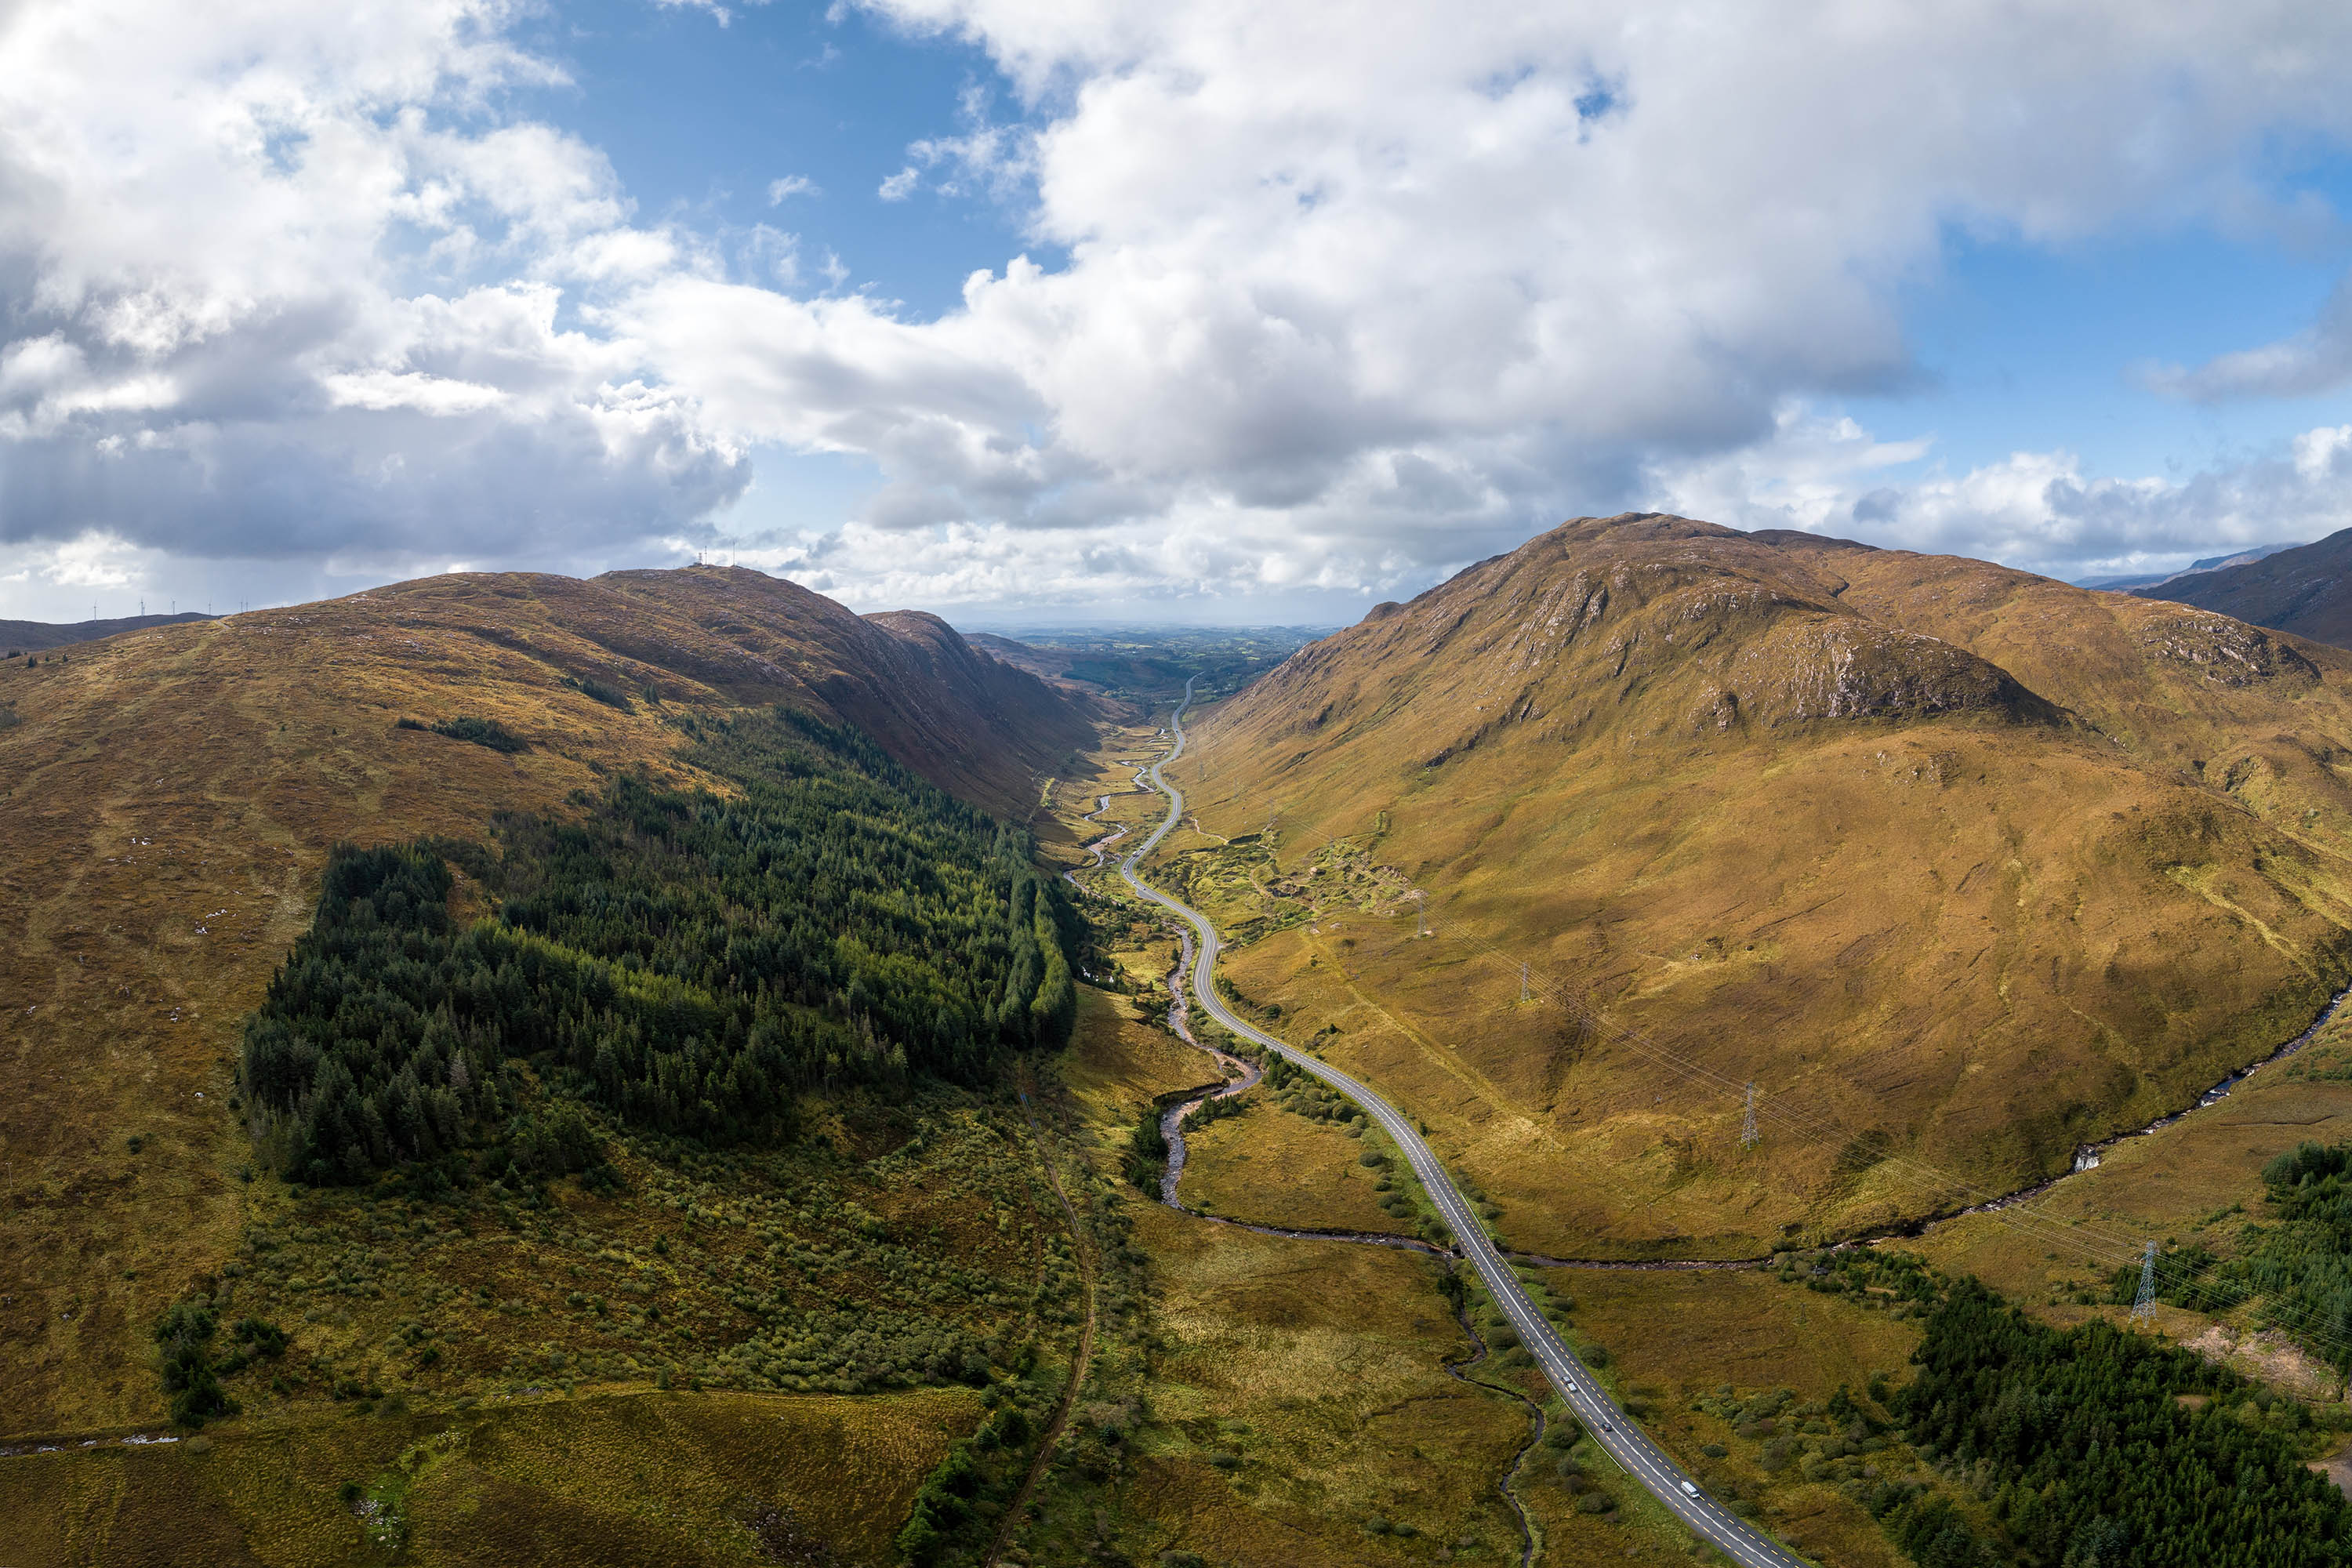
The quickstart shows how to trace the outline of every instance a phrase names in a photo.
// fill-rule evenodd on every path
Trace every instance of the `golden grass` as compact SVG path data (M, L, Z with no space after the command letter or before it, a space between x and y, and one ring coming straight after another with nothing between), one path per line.
M1434 1289L1435 1266L1412 1254L1335 1242L1282 1241L1191 1219L1155 1206L1139 1215L1138 1234L1156 1262L1158 1331L1172 1344L1154 1368L1152 1404L1157 1421L1126 1508L1156 1526L1155 1546L1198 1552L1213 1562L1268 1565L1427 1560L1433 1544L1473 1539L1498 1557L1516 1552L1517 1530L1492 1490L1528 1432L1519 1408L1447 1377L1439 1363L1468 1350ZM1418 1530L1418 1542L1368 1535L1362 1528L1375 1515ZM1219 1452L1241 1460L1229 1473L1209 1462Z
M2044 1321L2064 1327L2095 1316L2122 1321L2129 1310L2113 1305L2077 1306L2071 1299L2079 1288L2105 1295L2107 1276L2116 1266L2130 1266L2145 1241L2201 1245L2224 1257L2236 1251L2239 1228L2263 1215L2262 1168L2273 1156L2307 1140L2331 1144L2352 1139L2352 1081L2291 1077L2277 1065L2263 1069L2221 1101L2147 1137L2126 1139L2106 1151L2099 1167L2064 1178L2024 1210L1959 1217L1907 1244L1949 1274L1978 1276ZM2253 1337L2246 1312L2230 1310L2212 1318L2159 1304L2158 1331L2234 1363L2243 1372L2325 1400L2342 1397L2341 1376L2268 1336Z
M1689 1407L1693 1400L1730 1384L1742 1395L1780 1388L1792 1389L1800 1405L1824 1403L1843 1384L1860 1395L1873 1372L1885 1372L1897 1384L1908 1378L1907 1358L1920 1338L1916 1329L1844 1299L1804 1290L1753 1270L1690 1272L1560 1269L1543 1274L1554 1292L1576 1300L1572 1333L1579 1343L1600 1342L1613 1355L1607 1377L1618 1392L1649 1405L1643 1426L1686 1468L1717 1491L1728 1481L1759 1505L1759 1520L1815 1559L1844 1568L1895 1568L1903 1562L1860 1504L1831 1485L1805 1482L1795 1466L1775 1476L1759 1466L1760 1443L1737 1437L1724 1423ZM1909 1453L1898 1446L1875 1458L1889 1473L1911 1469ZM1701 1452L1710 1443L1729 1450L1720 1460Z
M790 700L858 722L920 770L991 805L1031 799L1030 774L1091 731L1082 715L1002 667L957 664L953 647L922 617L888 632L803 590L751 574L698 570L578 581L527 575L442 577L322 604L139 632L69 651L67 662L0 669L0 696L22 719L0 737L0 1047L15 1087L0 1110L0 1426L16 1431L110 1427L153 1419L159 1396L146 1363L148 1326L163 1305L231 1259L240 1229L236 1170L250 1158L227 1103L240 1029L280 956L310 921L317 871L331 844L442 834L479 839L498 810L547 811L618 770L687 784L662 708ZM531 742L515 757L394 723L406 716L492 718ZM562 684L570 677L599 681L629 696L625 714Z
M1504 1205L1514 1242L1577 1253L1739 1255L1934 1210L1969 1184L2000 1191L2064 1168L2075 1143L2147 1121L2304 1027L2344 972L2352 899L2352 793L2331 759L2352 753L2352 658L2170 606L2084 592L1979 563L1757 540L1670 520L1576 523L1318 646L1201 721L1175 776L1213 837L1262 834L1305 897L1251 888L1241 868L1195 879L1228 928L1315 914L1231 958L1235 981L1311 1027L1361 1019L1332 1053L1404 1100ZM1840 1161L1843 1141L1783 1141L1767 1163L1739 1156L1740 1085L1754 1077L1764 1092L1949 1170L1954 1181L1916 1186ZM1702 1084L1585 1032L1562 1007L1518 1003L1518 960L1726 1080ZM1964 704L1940 716L1820 719L1813 655L1843 637L1869 644L1847 670L1865 696ZM1302 878L1335 834L1427 896L1445 936L1417 943L1394 899L1361 880ZM2012 694L1963 647L2000 664L2074 719Z
M1041 1521L1023 1535L1024 1556L1038 1563L1076 1561L1101 1541L1145 1562L1166 1551L1193 1551L1218 1563L1328 1565L1427 1560L1440 1544L1475 1539L1491 1562L1517 1553L1517 1531L1492 1489L1528 1430L1519 1408L1447 1376L1443 1363L1469 1350L1434 1289L1434 1266L1410 1255L1342 1243L1283 1241L1181 1215L1129 1189L1116 1205L1134 1247L1149 1258L1147 1317L1098 1356L1079 1405L1138 1399L1148 1413L1112 1474L1046 1489ZM1127 1131L1158 1096L1212 1076L1207 1058L1125 1015L1121 1000L1089 993L1073 1050L1058 1069L1078 1122L1073 1132L1097 1189L1115 1175ZM1416 1530L1415 1536L1373 1536L1363 1528L1376 1515Z
M1250 1109L1237 1117L1213 1121L1187 1134L1188 1157L1180 1194L1186 1203L1224 1217L1278 1226L1413 1234L1415 1223L1394 1217L1380 1206L1377 1186L1384 1173L1360 1165L1359 1157L1370 1144L1344 1135L1337 1123L1317 1121L1286 1110L1262 1089L1252 1092Z
M410 1563L499 1568L745 1563L772 1561L761 1539L827 1544L845 1563L891 1563L890 1540L921 1479L982 1413L978 1394L963 1389L859 1398L715 1394L549 1399L463 1409L419 1407L394 1417L321 1416L226 1428L197 1443L141 1448L107 1447L0 1460L0 1536L21 1568L101 1562L113 1568L197 1563L298 1568L373 1560L337 1486L396 1469L402 1453L425 1447L408 1500Z
M647 1383L666 1371L679 1378L728 1379L727 1352L761 1331L763 1320L740 1302L782 1279L796 1308L824 1314L839 1304L910 1310L906 1286L889 1281L883 1254L857 1232L865 1217L928 1267L948 1261L987 1277L993 1300L914 1311L1011 1346L1024 1336L1022 1304L1033 1286L1038 1204L1030 1150L1004 1135L1002 1119L943 1100L915 1115L834 1118L834 1142L854 1155L865 1141L880 1158L866 1163L804 1151L744 1154L724 1167L685 1169L649 1158L625 1138L607 1143L628 1190L605 1198L561 1184L553 1211L475 1209L322 1188L299 1196L267 1180L247 1194L245 1244L213 1297L228 1317L255 1316L282 1324L293 1341L282 1363L257 1363L229 1385L247 1406L268 1406L273 1376L293 1380L286 1400L320 1401L340 1382L385 1391L452 1394L525 1383ZM829 1259L822 1273L806 1277L777 1256L787 1247L813 1247ZM921 1154L891 1152L919 1131Z

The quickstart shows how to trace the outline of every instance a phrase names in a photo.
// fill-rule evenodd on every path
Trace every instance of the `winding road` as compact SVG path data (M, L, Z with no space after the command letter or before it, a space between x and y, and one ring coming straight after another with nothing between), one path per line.
M1200 945L1191 976L1194 996L1204 1010L1237 1036L1253 1041L1352 1099L1401 1150L1487 1290L1555 1390L1604 1450L1693 1531L1748 1568L1804 1568L1804 1561L1709 1497L1617 1406L1538 1310L1488 1237L1478 1216L1411 1121L1365 1083L1270 1036L1235 1016L1215 994L1212 978L1221 942L1209 920L1140 879L1136 868L1181 818L1183 799L1160 771L1181 755L1185 742L1181 719L1192 700L1194 680L1188 680L1184 697L1170 721L1174 742L1168 754L1148 770L1149 782L1171 800L1168 818L1118 864L1124 879L1139 896L1171 911L1192 928Z

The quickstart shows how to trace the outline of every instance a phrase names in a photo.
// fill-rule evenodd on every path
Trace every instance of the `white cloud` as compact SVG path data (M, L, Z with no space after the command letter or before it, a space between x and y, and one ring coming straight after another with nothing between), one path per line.
M806 176L795 174L781 177L772 182L768 188L768 201L771 205L777 205L792 196L800 195L819 195L823 194L821 187Z
M768 545L858 597L1395 589L1572 513L1683 495L1702 516L1777 519L2050 562L2219 537L2273 500L2314 521L2330 514L2343 452L2324 439L2197 480L2113 481L2045 452L1951 479L1916 475L1928 450L1802 412L1915 376L1895 289L1933 269L1952 227L2046 245L2184 225L2253 238L2310 230L2310 204L2267 184L2271 149L2352 140L2352 11L2285 0L1761 8L1713 0L1580 0L1483 11L1227 0L869 0L898 26L964 37L998 62L1025 112L999 124L975 90L877 192L900 201L923 185L1016 205L1045 261L1009 258L932 321L857 294L830 252L808 292L793 237L761 229L745 247L765 281L717 259L717 240L639 216L599 150L509 110L505 87L554 74L509 41L508 0L227 0L195 14L152 0L16 0L0 20L0 389L1 545L103 536L184 554L332 561L583 560L623 541L699 538L745 488L753 447L859 455L883 480L844 527ZM2187 396L2319 385L2343 374L2328 319L2289 345L2173 375ZM815 188L780 177L772 205Z
M2146 372L2145 379L2157 390L2203 403L2246 396L2302 396L2331 391L2352 382L2352 276L2337 283L2312 324L2297 333L2268 344L2222 354L2194 371L2164 365Z
M648 386L630 345L557 321L563 305L697 265L688 245L630 223L630 208L601 153L543 124L502 121L490 107L509 85L553 81L551 69L504 42L499 0L327 7L234 0L196 12L134 0L27 0L0 14L0 294L1 543L97 540L202 557L322 556L357 547L388 563L433 558L451 546L545 557L699 519L739 491L747 475L733 446L703 427L685 388Z
M2352 525L2352 426L2311 429L2269 450L2182 478L2105 478L2084 475L2079 458L2066 451L2020 452L1958 475L1918 470L1928 442L1877 443L1849 420L1817 420L1794 406L1784 409L1773 437L1741 450L1653 468L1644 503L1745 529L1791 528L1900 548L1988 557L2063 576L2084 577L2165 568L2233 547L2309 540Z

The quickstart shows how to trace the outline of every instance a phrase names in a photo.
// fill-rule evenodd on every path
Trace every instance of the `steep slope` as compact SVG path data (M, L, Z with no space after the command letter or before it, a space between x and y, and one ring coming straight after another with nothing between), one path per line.
M1453 1133L1529 1247L1753 1250L1798 1229L1886 1224L1961 1200L1961 1188L1913 1183L1885 1155L1911 1150L1996 1191L2063 1168L2077 1140L2178 1107L2222 1073L2297 1033L2352 968L2352 798L2337 763L2352 760L2352 657L2195 610L2084 591L1983 563L1641 515L1573 522L1309 648L1202 723L1199 756L1179 773L1208 831L1276 846L1254 912L1284 928L1233 961L1245 994L1280 1000L1302 1030L1339 1024L1332 1048ZM1559 1007L1517 1001L1519 960L1667 1047L1848 1130L1827 1143L1780 1135L1766 1160L1739 1149L1740 1099L1592 1037ZM1492 942L1413 941L1408 885L1453 929ZM1195 840L1202 863L1245 853Z
M2136 596L2189 604L2258 625L2341 647L2352 647L2352 530L2342 531L2312 543L2280 551L2260 559L2132 590Z
M64 623L0 620L0 655L12 656L79 644L152 627L207 620L214 617L202 613L191 612Z
M429 579L320 604L142 631L79 648L68 662L0 668L0 1013L16 1089L0 1108L0 1401L13 1430L142 1419L155 1399L143 1331L163 1303L218 1261L237 1221L236 1167L247 1158L228 1107L238 1033L278 961L310 922L320 866L338 840L378 843L435 834L478 840L499 811L547 811L624 772L677 785L705 782L679 759L681 718L776 701L866 731L908 766L968 800L998 811L1026 806L1035 774L1092 733L1084 713L1028 677L972 655L936 622L906 636L797 587L747 573L696 569L580 581L543 575L465 575ZM419 727L464 718L495 723L523 748L501 751Z

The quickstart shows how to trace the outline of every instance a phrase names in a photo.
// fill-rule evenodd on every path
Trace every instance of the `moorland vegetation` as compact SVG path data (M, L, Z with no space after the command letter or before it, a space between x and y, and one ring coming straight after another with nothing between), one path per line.
M0 1104L0 1196L22 1222L0 1229L0 1407L16 1433L119 1427L155 1418L152 1324L183 1292L237 1259L262 1183L238 1180L257 1161L237 1082L246 1026L289 952L311 939L331 848L427 844L452 865L452 931L459 940L516 889L488 890L454 846L492 844L501 816L596 835L625 831L604 805L625 777L648 799L740 798L747 787L686 762L688 723L761 717L780 703L830 726L852 725L903 768L975 807L1020 819L1045 775L1095 732L1090 710L1024 673L977 655L933 616L859 617L822 596L755 573L699 568L577 580L525 574L452 574L314 605L147 629L0 668L0 704L19 719L0 731L0 918L16 936L0 953L24 1094ZM617 1169L632 1127L576 1100ZM569 1121L544 1122L536 1101L519 1112L551 1133L530 1157L563 1160ZM472 1155L525 1145L482 1127ZM511 927L507 937L541 954L561 944ZM819 1116L812 1135L863 1141ZM852 1015L828 1003L814 1011L856 1030ZM634 994L671 984L639 971ZM898 963L886 942L873 964Z
M1200 721L1175 776L1200 824L1170 836L1157 868L1235 936L1225 967L1307 1036L1328 1027L1331 1059L1397 1093L1513 1215L1513 1240L1549 1255L1723 1257L1887 1229L2065 1171L2079 1145L2155 1119L2304 1029L2352 970L2352 656L2182 606L2087 591L1984 563L1638 515L1574 521L1307 649ZM1740 1084L1843 1132L1786 1139L1764 1160L1742 1147ZM1683 1076L1613 1039L1596 1016L1706 1069Z

